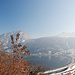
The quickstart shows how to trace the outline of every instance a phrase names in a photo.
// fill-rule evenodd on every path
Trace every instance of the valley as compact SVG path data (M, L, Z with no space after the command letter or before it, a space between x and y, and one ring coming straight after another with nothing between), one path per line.
M13 34L15 38L16 33L20 32L19 33L21 34L18 44L19 42L23 44L21 45L27 45L28 49L29 49L31 54L30 55L29 57L25 57L25 59L32 61L38 65L41 64L50 68L50 69L54 69L62 67L72 62L70 61L73 61L74 63L75 59L75 54L74 56L75 52L75 45L74 47L75 43L75 37L66 37L68 38L64 37L57 36L51 37L45 37L36 39L32 39L30 35L22 31L18 30L17 31L11 32L10 33L6 33L0 36L0 40L4 43L5 43L6 48L7 47L4 51L5 52L10 52L8 53L12 54L12 50L11 47L12 47L10 39L10 34Z

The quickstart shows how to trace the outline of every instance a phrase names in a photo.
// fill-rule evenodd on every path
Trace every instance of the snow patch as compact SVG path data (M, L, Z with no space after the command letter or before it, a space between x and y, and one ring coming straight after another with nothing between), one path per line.
M25 42L25 40L21 41L24 42Z

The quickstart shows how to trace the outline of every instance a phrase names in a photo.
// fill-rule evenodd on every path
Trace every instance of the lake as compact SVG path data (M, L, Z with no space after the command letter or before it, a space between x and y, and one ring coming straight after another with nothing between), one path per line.
M48 56L39 56L41 57L37 56L29 56L24 59L31 61L33 61L36 65L40 65L39 64L43 66L45 66L51 69L51 70L54 69L62 67L70 63L71 63L72 60L71 57L67 56L62 56L54 57L56 56L51 56L51 58Z

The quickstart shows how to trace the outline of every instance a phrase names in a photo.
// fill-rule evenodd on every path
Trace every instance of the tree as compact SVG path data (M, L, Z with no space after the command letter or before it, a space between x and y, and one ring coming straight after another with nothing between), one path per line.
M30 50L28 50L26 45L22 46L22 44L21 43L17 43L18 40L20 35L18 32L16 36L16 40L14 43L14 39L13 35L9 36L11 37L11 41L13 48L13 55L12 55L8 53L4 53L4 51L2 56L0 53L0 74L3 75L37 75L38 72L42 72L48 69L48 68L45 67L40 65L36 66L33 62L28 62L22 58L25 58L22 56L29 56L30 54ZM43 75L41 74L40 74L38 75Z
M3 51L5 48L4 43L0 41L0 51Z

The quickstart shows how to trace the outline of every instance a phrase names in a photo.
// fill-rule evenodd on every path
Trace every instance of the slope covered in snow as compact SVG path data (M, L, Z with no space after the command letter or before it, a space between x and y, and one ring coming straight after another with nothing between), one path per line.
M6 44L6 45L11 43L11 40L10 35L13 35L14 37L14 41L16 37L17 32L18 33L20 33L19 43L20 42L25 42L25 40L27 40L31 39L31 36L27 33L23 31L17 30L15 30L15 31L7 33L5 33L1 35L0 36L0 40Z
M64 32L59 34L58 33L57 37L75 37L75 32L69 33L71 32Z

